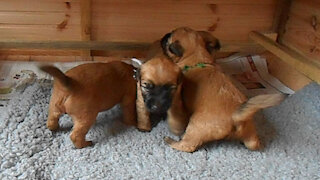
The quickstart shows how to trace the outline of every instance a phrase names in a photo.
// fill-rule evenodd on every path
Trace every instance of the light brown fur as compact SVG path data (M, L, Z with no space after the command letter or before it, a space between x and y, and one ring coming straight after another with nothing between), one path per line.
M179 120L181 126L173 127L169 127L175 131L179 131L188 123L185 133L181 141L176 141L168 137L164 139L170 146L178 150L188 152L192 152L205 143L216 140L225 139L237 139L243 141L246 147L252 150L256 150L260 148L260 142L256 132L255 126L253 122L253 114L260 109L275 105L281 102L283 95L265 95L257 96L249 100L233 85L231 81L217 66L213 64L212 56L210 55L206 46L208 42L213 45L219 41L208 33L195 31L189 28L179 28L173 31L167 42L167 46L176 42L183 48L183 56L177 56L168 50L168 47L163 51L183 69L186 65L193 66L198 63L205 63L212 64L202 68L193 68L184 73L184 79L183 84L182 97L186 110L187 117L184 121ZM168 121L176 121L175 119Z
M65 74L55 67L51 66L43 66L39 68L48 73L54 77L54 87L49 106L49 114L47 122L47 126L50 130L54 131L59 128L59 118L62 114L66 113L70 115L74 123L73 129L70 137L76 148L82 148L93 144L91 141L86 141L85 137L91 126L95 123L97 114L100 112L108 109L119 103L123 111L124 122L129 125L136 125L136 114L135 110L136 90L136 82L133 77L133 67L121 62L113 62L109 63L92 63L80 65L66 72Z
M141 66L140 71L140 77L137 83L137 105L136 103L137 111L137 119L138 123L137 128L143 131L148 131L152 130L150 118L150 114L147 109L142 94L142 89L140 85L146 83L151 83L157 86L168 85L173 86L178 88L172 90L173 101L176 101L175 94L180 94L181 84L181 71L179 67L174 63L166 57L162 56L163 57L155 57L149 60Z

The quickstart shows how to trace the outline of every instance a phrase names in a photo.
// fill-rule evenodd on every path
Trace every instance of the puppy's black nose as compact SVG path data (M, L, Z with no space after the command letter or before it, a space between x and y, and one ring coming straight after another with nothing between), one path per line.
M158 106L156 105L152 105L151 108L151 110L156 111L158 108Z

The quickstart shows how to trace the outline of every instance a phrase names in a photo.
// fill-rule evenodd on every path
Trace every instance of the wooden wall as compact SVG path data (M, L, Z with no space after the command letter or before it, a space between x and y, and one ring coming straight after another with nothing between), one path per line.
M283 36L280 37L280 42L285 45L289 47L302 54L312 61L320 67L320 0L293 0L291 5L284 31Z
M79 3L78 1L54 0L0 0L0 38L3 39L35 40L80 40L80 22Z
M91 0L91 29L90 39L96 41L121 42L152 42L158 39L168 32L177 27L184 26L188 26L200 30L210 31L219 38L222 42L241 43L249 43L248 34L250 31L255 30L262 32L269 32L272 30L273 18L275 12L276 0L164 0L128 0L124 1L116 0ZM53 41L84 40L81 35L81 21L80 0L0 0L0 40L48 40ZM80 55L84 51L74 50L70 51L60 50L5 50L1 49L0 55L13 54L52 55ZM93 51L92 55L108 56L120 54L106 51Z
M0 0L0 40L48 40L52 41L73 40L81 40L80 11L80 4L78 0L5 0ZM14 49L6 50L0 49L0 55L16 54L37 55L80 55L80 51L50 50L28 50Z

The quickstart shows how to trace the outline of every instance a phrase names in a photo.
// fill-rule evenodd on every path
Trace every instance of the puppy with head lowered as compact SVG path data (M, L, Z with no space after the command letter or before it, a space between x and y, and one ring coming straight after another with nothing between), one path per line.
M182 140L176 141L168 137L164 139L170 146L178 150L188 152L192 152L205 143L212 141L223 139L237 139L243 142L248 149L255 150L260 149L260 143L253 121L253 115L260 109L272 106L278 104L283 100L284 96L280 94L259 95L248 100L232 83L230 79L213 63L211 53L220 48L219 41L208 32L200 31L195 31L189 28L179 28L167 34L161 39L161 44L164 54L178 64L183 71L184 76L182 88L182 98L187 116L183 121L184 116L174 115L179 118L170 120L176 122L174 127L169 128L175 132L181 133L185 130Z
M91 126L95 123L97 114L102 111L106 110L120 103L123 113L125 123L129 125L136 125L136 82L133 77L134 73L132 66L122 62L111 62L109 63L93 63L83 64L73 68L66 72L65 74L55 67L51 66L43 66L39 68L48 73L54 77L54 82L53 91L49 106L49 113L47 123L48 128L53 131L59 129L59 118L62 114L66 113L71 116L74 124L70 137L76 148L82 148L93 144L91 141L86 141L85 137Z
M180 68L173 62L167 58L163 56L164 57L155 57L149 60L144 63L136 59L135 62L140 66L137 71L136 75L137 83L137 105L136 103L137 111L137 127L142 131L150 131L152 127L151 125L150 116L152 114L158 115L162 115L168 112L173 103L180 102L181 100L179 94L180 95L182 74Z

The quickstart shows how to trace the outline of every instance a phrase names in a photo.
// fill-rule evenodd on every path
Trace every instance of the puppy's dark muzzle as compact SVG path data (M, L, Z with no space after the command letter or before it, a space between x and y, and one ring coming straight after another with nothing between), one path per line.
M172 98L171 91L170 87L164 86L157 86L147 92L143 93L144 99L144 100L146 107L150 113L162 114L167 112L171 105Z
M171 103L169 102L162 104L156 103L158 104L148 103L147 104L147 108L150 113L163 114L167 112L170 107Z

